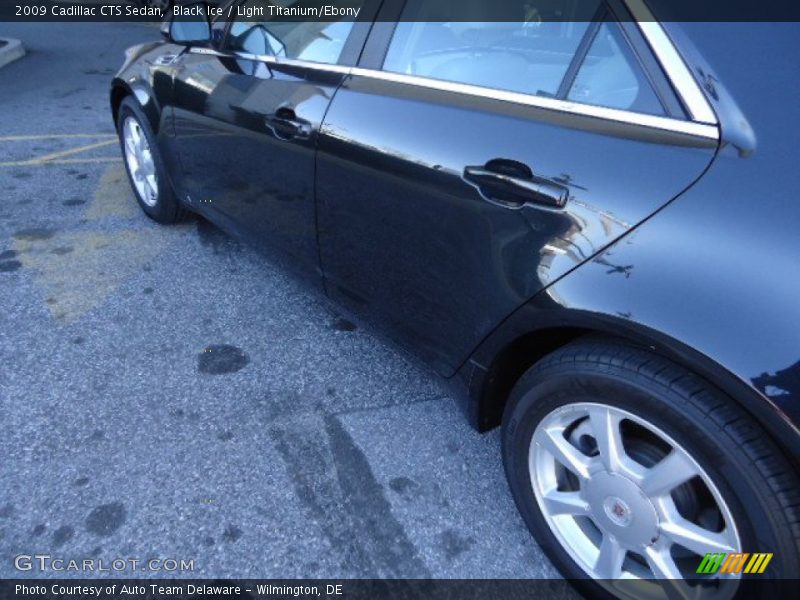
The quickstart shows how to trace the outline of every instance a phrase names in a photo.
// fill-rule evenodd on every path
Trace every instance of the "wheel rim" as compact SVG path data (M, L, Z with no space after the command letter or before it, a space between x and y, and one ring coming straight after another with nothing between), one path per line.
M148 140L139 122L133 117L128 116L123 123L123 139L125 159L135 188L139 197L147 206L154 207L158 200L158 188L155 164Z
M683 447L656 426L641 417L615 407L598 403L576 403L561 407L547 415L535 429L529 449L528 462L533 491L546 522L565 550L587 575L625 595L625 590L609 580L630 579L643 581L635 590L636 598L692 598L701 593L723 598L731 595L738 585L738 574L726 575L724 579L696 574L696 568L706 553L741 553L741 542L729 507L709 476ZM670 580L664 585L645 585L647 579Z

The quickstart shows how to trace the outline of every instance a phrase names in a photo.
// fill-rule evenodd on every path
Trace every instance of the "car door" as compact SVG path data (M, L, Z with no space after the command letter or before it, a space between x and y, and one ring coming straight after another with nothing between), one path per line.
M501 0L498 5L469 5L488 13L464 19L464 4L411 0L386 4L380 20L400 23L376 23L358 66L338 91L321 128L317 162L317 193L320 252L328 293L376 320L394 338L411 346L442 374L451 375L478 343L518 306L630 230L693 183L713 159L719 142L715 119L673 47L656 22L640 26L630 21L623 4L572 0ZM608 263L608 277L635 277L635 266L615 263ZM492 22L493 10L519 16L516 22Z
M353 62L366 34L352 20L303 22L272 19L268 0L249 0L233 4L230 22L214 25L220 39L212 48L193 48L181 57L174 79L174 130L182 166L179 184L186 202L225 229L251 241L284 251L301 271L318 273L314 197L314 156L320 124L336 89L349 69L342 63Z

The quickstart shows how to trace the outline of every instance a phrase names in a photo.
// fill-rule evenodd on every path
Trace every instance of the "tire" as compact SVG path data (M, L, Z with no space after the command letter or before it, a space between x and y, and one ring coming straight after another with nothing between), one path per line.
M143 211L152 219L163 224L171 224L179 221L185 217L186 211L180 204L172 189L167 170L159 149L156 138L145 115L133 97L128 95L120 104L117 122L117 131L128 177L136 199ZM142 141L141 145L132 142L138 150L126 146L127 127L131 127L137 139ZM148 165L144 168L137 168L137 165Z
M503 460L511 491L525 523L553 564L584 593L592 597L680 597L688 591L701 592L700 598L765 597L786 591L790 579L800 577L800 482L780 450L744 410L701 378L664 358L621 342L589 339L571 344L542 359L522 376L512 391L503 418ZM773 553L763 575L697 574L705 550L752 553L742 561L745 568L753 553ZM687 541L686 532L701 533L704 539L720 543L720 547ZM629 584L618 580L624 570L645 579ZM695 474L686 483L679 483L690 473ZM653 583L652 578L674 579Z

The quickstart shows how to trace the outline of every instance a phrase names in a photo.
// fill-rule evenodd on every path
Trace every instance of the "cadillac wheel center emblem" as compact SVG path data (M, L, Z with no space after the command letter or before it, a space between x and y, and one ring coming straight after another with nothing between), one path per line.
M632 512L628 505L620 498L613 496L606 499L604 503L604 509L609 519L619 526L626 527L631 523L633 516Z

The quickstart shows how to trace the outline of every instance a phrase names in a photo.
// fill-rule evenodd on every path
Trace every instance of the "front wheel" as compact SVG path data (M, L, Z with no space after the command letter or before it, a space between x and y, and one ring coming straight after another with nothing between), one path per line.
M765 597L781 588L781 580L800 575L800 515L798 511L798 478L780 452L744 411L700 378L661 357L619 342L585 341L566 346L528 370L514 388L503 418L503 458L512 493L527 525L555 565L583 591L592 595L640 598L731 598L745 592Z
M139 205L148 216L160 223L173 223L182 219L186 212L179 203L170 185L166 167L160 153L155 136L146 117L133 97L127 97L121 103L117 121L118 134L128 176Z

